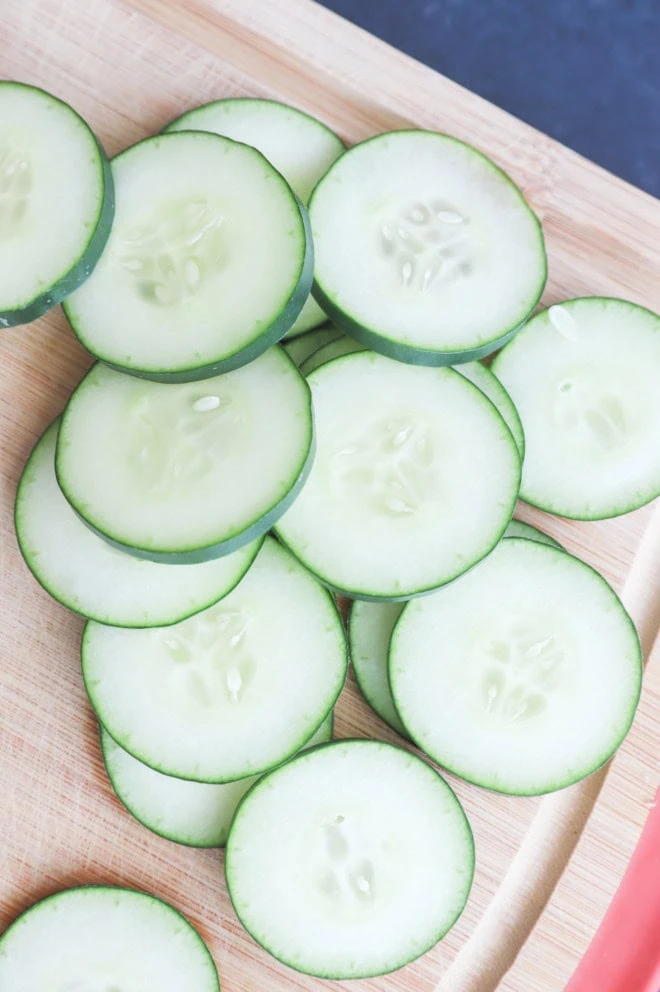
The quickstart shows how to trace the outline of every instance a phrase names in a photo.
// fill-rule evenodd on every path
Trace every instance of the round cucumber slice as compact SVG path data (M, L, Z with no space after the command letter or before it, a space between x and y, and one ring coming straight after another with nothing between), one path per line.
M490 369L479 362L470 362L456 366L454 369L474 384L495 406L512 433L522 460L525 454L525 438L520 418L514 404L506 391L497 378Z
M176 623L217 602L238 584L254 560L261 545L262 538L227 556L202 564L173 566L142 560L115 549L86 526L64 498L56 480L54 464L59 417L36 444L26 464L17 491L15 515L16 535L22 555L35 578L59 603L84 616L106 624L128 627L154 627Z
M401 736L408 737L407 732L396 711L388 680L388 655L391 635L405 604L401 603L355 601L351 607L348 624L349 654L356 681L366 701L379 717Z
M157 989L161 992L181 992L193 989L197 992L219 992L220 986L215 964L202 938L186 919L170 905L144 892L110 886L88 886L60 891L36 903L15 920L0 938L0 988L5 992L33 992L51 990L55 992L82 992L89 989L117 992L142 989Z
M294 500L311 467L313 452L313 427L310 392L304 379L279 346L243 368L201 383L168 385L126 376L99 363L92 368L74 392L63 415L58 438L55 463L58 482L70 504L91 528L123 550L154 561L190 564L233 553L264 534Z
M301 373L306 376L327 362L344 355L365 350L365 346L356 340L345 335L342 336L322 346L312 353L300 366Z
M267 538L253 566L238 587L217 605L176 626L152 630L127 630L88 622L82 639L82 668L86 688L99 721L118 744L143 763L167 775L202 782L227 782L257 774L280 763L300 749L330 713L343 685L348 663L343 627L333 599L286 550L272 538Z
M303 112L278 102L255 98L231 98L213 102L189 111L168 125L165 131L196 130L209 131L255 147L283 176L303 203L307 203L314 187L330 166L345 150L343 143L332 131L319 121ZM295 336L313 328L326 321L326 315L311 295L286 336Z
M445 134L408 130L379 135L351 148L331 168L316 188L310 201L310 217L316 254L314 295L333 322L364 344L402 362L430 365L451 365L484 357L507 341L528 317L539 300L546 280L547 266L541 226L519 190L495 164L473 148Z
M584 778L610 758L629 730L640 693L642 666L640 645L634 626L611 587L594 570L566 553L535 541L512 538L503 541L485 561L455 582L406 606L395 628L390 645L389 677L397 712L414 742L440 765L470 782L504 793L530 795L551 792Z
M318 368L309 377L316 417L317 452L310 476L293 506L277 523L277 534L325 584L353 598L404 599L450 581L488 554L501 537L512 516L519 487L520 460L512 435L493 406L476 387L450 368L434 369L403 365L369 351L344 356Z
M203 848L224 846L234 814L239 802L258 778L254 776L223 784L212 784L193 782L165 775L146 766L121 748L105 730L101 727L101 744L104 763L115 794L128 811L140 822L154 833L181 844ZM305 746L304 750L332 739L333 717L331 712Z
M531 525L521 521L514 519L509 524L504 534L504 538L523 538L545 544L563 550L562 545L553 538Z
M65 311L75 333L90 352L121 371L166 382L195 380L230 371L250 362L276 343L293 324L309 293L313 270L313 250L305 210L280 174L254 148L202 131L167 134L144 140L117 156L111 163L117 195L116 217L111 236L91 279L66 302Z
M415 755L382 742L354 740L333 743L303 754L260 780L240 804L230 831L225 862L229 895L241 923L268 952L296 970L323 978L352 979L387 973L417 958L443 937L463 911L474 872L474 847L469 825L455 794L433 769Z
M496 359L492 368L509 392L520 413L527 440L527 450L520 498L545 510L572 519L594 520L617 516L644 505L660 494L660 396L654 371L660 367L660 317L639 306L617 299L582 298L555 305L533 317L518 340L510 344Z
M62 301L88 278L100 256L110 233L114 211L114 191L110 167L102 148L87 124L70 106L43 90L20 83L0 80L0 328L32 322Z
M307 358L327 343L345 337L341 331L329 322L321 327L282 342L283 347L297 366L300 367Z

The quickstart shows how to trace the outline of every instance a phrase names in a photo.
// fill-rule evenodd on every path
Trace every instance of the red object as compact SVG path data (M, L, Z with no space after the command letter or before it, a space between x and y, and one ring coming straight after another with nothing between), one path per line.
M565 992L660 992L660 794L659 790L626 872L600 926L587 951L566 987Z

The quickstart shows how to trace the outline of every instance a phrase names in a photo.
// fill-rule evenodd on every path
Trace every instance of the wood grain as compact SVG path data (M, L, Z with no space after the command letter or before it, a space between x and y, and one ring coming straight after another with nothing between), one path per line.
M271 960L242 931L231 912L222 877L222 853L191 851L153 836L129 817L112 795L101 765L95 724L81 687L78 654L81 621L50 601L31 579L16 549L11 518L15 486L29 449L89 363L58 311L32 326L4 332L0 346L0 572L2 580L0 663L0 767L4 792L0 806L0 928L32 900L62 886L88 881L114 882L150 889L184 910L210 943L226 992L340 989L348 985L362 992L555 992L563 987L595 930L625 868L660 777L660 656L651 654L641 706L633 729L610 769L558 795L540 800L501 797L452 781L473 823L478 855L476 883L464 916L444 941L420 961L389 977L354 983L323 982L299 976ZM42 85L68 100L91 122L110 154L157 129L190 106L221 96L255 94L286 100L322 118L350 143L388 128L419 126L444 130L476 144L512 174L542 218L551 260L545 303L580 294L619 295L660 310L660 207L658 203L440 76L305 0L87 0L2 0L0 75ZM602 572L624 594L649 654L657 632L660 585L660 518L650 507L618 520L581 525L546 517L521 506L520 516L541 526ZM338 735L374 735L395 741L395 735L369 713L350 681L338 707Z

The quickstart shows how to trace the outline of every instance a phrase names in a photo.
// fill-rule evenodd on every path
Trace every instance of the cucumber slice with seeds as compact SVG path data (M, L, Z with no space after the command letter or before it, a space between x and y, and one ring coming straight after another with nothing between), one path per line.
M165 131L194 130L210 131L257 148L285 178L302 202L306 204L314 187L330 166L345 150L343 143L333 132L318 120L301 111L275 101L251 98L232 98L213 102L197 108L181 116L168 125ZM295 336L313 328L326 321L326 315L311 295L307 300L300 314L286 336Z
M88 622L82 641L82 666L85 685L98 719L116 742L138 760L165 774L200 782L228 782L260 773L292 756L313 734L332 709L346 679L347 655L343 626L331 595L273 538L267 538L255 562L240 585L219 604L178 625L159 630L125 630Z
M501 537L512 516L519 486L520 458L512 436L492 403L475 386L451 369L432 369L403 365L370 351L344 356L317 369L308 379L314 399L318 450L310 475L297 500L275 526L278 534L308 568L330 587L354 598L404 599L450 581L488 554Z
M508 538L477 568L428 596L407 604L394 630L390 647L389 678L396 709L412 740L444 768L477 785L510 794L533 795L560 789L587 776L610 758L625 737L633 719L641 687L642 663L640 644L633 623L612 589L593 569L562 551L528 539Z
M88 278L99 258L109 235L114 212L114 192L110 167L102 148L87 124L70 106L43 90L20 83L0 80L0 328L32 322L62 301Z
M0 988L5 992L81 992L89 990L113 992L147 989L167 992L219 992L220 986L214 962L202 938L186 919L173 907L149 894L119 887L93 885L60 891L34 904L15 920L0 938Z
M175 842L194 847L224 847L235 811L241 799L259 777L255 776L223 784L212 784L193 782L162 774L141 763L121 748L105 730L101 727L101 744L104 763L115 794L128 811L140 822L155 833ZM332 712L307 743L303 750L331 740L333 727Z
M232 553L263 535L294 500L311 466L313 454L313 427L310 392L304 379L279 346L243 368L201 383L166 385L124 375L100 363L94 366L74 392L62 417L56 452L56 475L66 498L87 524L123 550L156 561L190 564Z
M34 577L61 604L88 618L107 624L129 627L152 627L176 623L217 602L237 585L254 560L261 545L261 538L225 557L197 565L170 566L142 560L117 550L96 535L84 524L66 501L57 483L54 466L55 452L59 423L59 417L47 430L32 451L20 480L16 500L15 525L20 550Z
M283 347L294 362L299 368L308 357L319 349L325 344L345 337L341 331L332 324L328 323L321 327L282 342Z
M342 335L341 337L325 344L310 355L300 366L301 373L306 376L329 361L344 355L365 350L365 346L346 335Z
M351 148L331 168L316 188L310 201L310 217L316 253L314 295L333 322L368 347L401 361L429 365L451 365L484 357L507 341L528 317L540 298L548 271L541 226L514 183L481 153L456 139L437 133L408 130L379 135Z
M519 337L496 358L492 368L509 392L520 413L527 440L527 452L521 487L522 500L558 515L574 519L595 520L623 514L644 505L660 494L660 394L655 371L660 367L660 317L636 305L617 299L583 298L556 305L534 316Z
M313 250L307 227L306 211L279 173L254 148L202 131L166 134L140 142L113 159L112 167L117 195L116 217L110 239L91 279L66 302L65 311L75 333L90 352L120 370L161 381L190 381L231 371L255 359L280 339L297 318L309 293L313 269Z
M469 824L455 795L434 769L412 754L380 741L339 741L304 753L259 781L240 804L229 833L225 865L229 894L239 919L252 936L275 957L299 971L324 978L353 979L387 973L417 958L446 934L461 913L470 890L474 868L474 847Z

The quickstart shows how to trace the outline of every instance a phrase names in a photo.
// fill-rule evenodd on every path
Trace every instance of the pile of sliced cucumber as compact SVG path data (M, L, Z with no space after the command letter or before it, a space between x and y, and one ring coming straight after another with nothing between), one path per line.
M510 794L538 795L577 782L609 759L628 732L640 692L642 653L633 623L607 581L534 527L512 518L518 499L574 519L600 519L634 509L660 494L659 317L622 300L578 299L533 314L546 280L546 256L540 224L512 181L479 151L447 135L408 130L377 136L348 150L322 123L281 104L255 99L223 99L190 112L108 162L87 125L68 106L32 87L0 82L0 323L26 323L61 301L73 332L98 360L36 444L18 486L15 520L19 548L36 579L57 601L87 618L81 649L83 682L100 725L102 754L112 787L127 811L157 835L195 847L226 846L226 882L235 911L248 932L275 957L303 973L341 979L384 974L422 955L453 926L468 898L474 870L473 836L460 804L432 763L476 785ZM0 987L7 992L42 987L56 970L60 988L160 985L164 990L217 989L217 975L202 944L167 906L139 893L94 887L66 892L34 906L0 938ZM345 683L349 650L358 688L400 742L332 740L333 710ZM346 637L334 593L353 599ZM124 944L136 930L143 935L136 954ZM479 361L501 347L491 367Z

